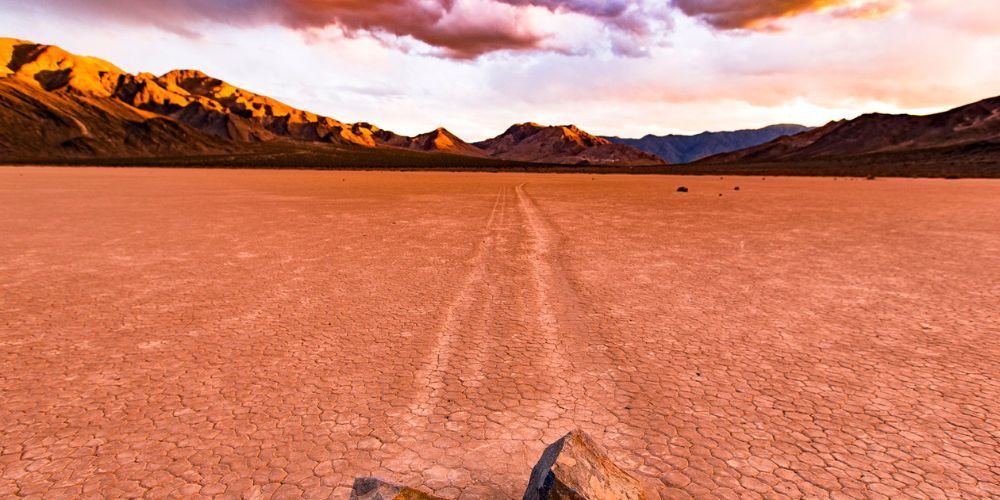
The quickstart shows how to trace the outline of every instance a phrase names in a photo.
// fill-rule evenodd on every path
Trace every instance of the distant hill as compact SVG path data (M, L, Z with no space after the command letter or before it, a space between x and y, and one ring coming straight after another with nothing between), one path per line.
M759 129L722 132L705 132L694 135L669 135L663 136L647 135L638 139L611 137L604 137L612 142L629 145L641 150L655 155L672 164L680 164L689 163L713 155L739 150L768 142L779 137L797 134L811 129L809 127L792 124L778 124Z
M925 116L880 114L866 114L852 120L834 121L822 127L791 136L782 137L758 146L706 158L700 163L721 165L732 164L784 164L809 162L815 164L852 164L861 171L869 165L881 166L913 164L924 169L931 163L937 171L974 172L996 176L1000 167L1000 97L994 97L944 112Z
M416 136L411 141L411 148L414 148L425 151L436 151L447 152L453 154L471 156L485 156L484 152L478 148L464 141L444 128L439 128L434 131Z
M531 122L513 125L500 136L474 144L494 158L519 161L536 161L559 164L638 165L653 165L664 163L659 157L649 154L627 145L617 144L606 139L589 134L573 125L557 126L544 126Z

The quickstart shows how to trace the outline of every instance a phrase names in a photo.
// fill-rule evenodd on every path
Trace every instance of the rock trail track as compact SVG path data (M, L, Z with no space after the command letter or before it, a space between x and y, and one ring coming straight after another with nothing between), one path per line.
M1000 184L992 181L699 178L565 175L53 168L0 168L0 497L62 498L111 497L346 498L354 476L376 475L452 498L518 498L542 449L571 429L581 427L660 498L985 498L1000 496L1000 206Z
M577 309L573 290L557 278L559 270L553 259L551 230L522 184L501 188L484 226L483 235L467 265L467 274L448 306L434 345L422 367L417 371L415 397L403 417L406 425L396 428L401 436L435 435L465 445L442 451L467 465L470 475L482 478L473 489L483 496L516 497L518 486L502 479L512 471L496 474L497 461L468 456L471 448L480 458L504 450L524 451L526 457L541 443L554 438L548 422L559 419L568 425L577 420L577 403L588 397L585 390L600 390L594 383L603 375L590 373L593 367L568 361L575 343L582 340L581 332L587 331L579 319L567 321L563 309ZM421 471L406 479L432 490L438 490L444 482L427 481ZM402 470L410 459L404 454L398 465Z

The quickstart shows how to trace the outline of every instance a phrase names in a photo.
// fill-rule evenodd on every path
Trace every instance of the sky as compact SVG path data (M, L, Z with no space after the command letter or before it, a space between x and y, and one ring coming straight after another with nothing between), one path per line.
M365 0L0 0L0 35L55 45L74 53L101 57L128 71L160 74L178 68L198 69L235 85L344 122L364 121L410 136L443 126L469 141L498 135L513 123L575 124L593 133L626 137L752 128L778 123L816 125L869 112L931 113L1000 94L1000 25L994 0Z

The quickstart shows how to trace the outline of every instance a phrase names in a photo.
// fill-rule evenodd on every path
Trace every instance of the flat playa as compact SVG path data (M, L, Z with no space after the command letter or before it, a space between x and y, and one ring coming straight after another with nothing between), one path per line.
M1000 497L1000 181L632 176L0 167L0 496L181 496L208 495L345 496L355 475L376 475L461 499L519 497L543 447L574 427L590 432L622 466L668 497L959 497Z

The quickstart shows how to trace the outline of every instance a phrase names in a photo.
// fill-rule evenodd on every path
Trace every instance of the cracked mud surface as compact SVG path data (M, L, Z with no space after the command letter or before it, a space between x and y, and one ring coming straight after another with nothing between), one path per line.
M189 170L2 168L0 180L0 496L204 496L345 497L354 476L374 475L455 498L519 497L544 446L577 426L594 436L620 465L664 497L1000 497L1000 183L993 181L793 179L771 178Z

